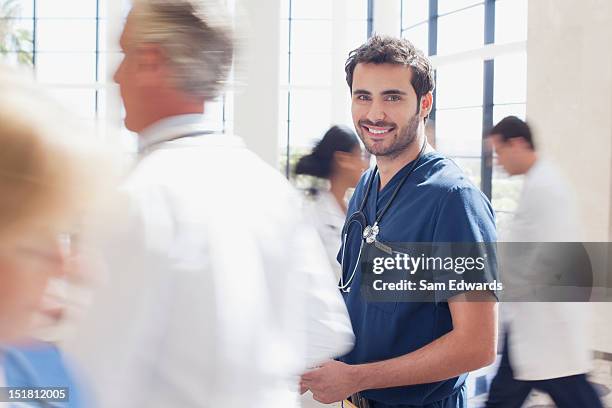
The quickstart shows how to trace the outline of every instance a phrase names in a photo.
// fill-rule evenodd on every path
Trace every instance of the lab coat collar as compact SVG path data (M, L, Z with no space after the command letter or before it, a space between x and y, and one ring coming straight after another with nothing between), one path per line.
M160 149L182 148L187 147L204 147L245 148L245 145L242 139L238 137L214 131L203 121L201 115L182 115L164 119L154 124L139 134L139 149L138 160L142 159L154 151Z
M205 133L210 130L206 128L203 114L186 114L184 115L178 115L165 118L158 121L149 126L139 133L138 138L138 150L141 154L152 146L160 143L174 139L182 134L191 133L201 131Z

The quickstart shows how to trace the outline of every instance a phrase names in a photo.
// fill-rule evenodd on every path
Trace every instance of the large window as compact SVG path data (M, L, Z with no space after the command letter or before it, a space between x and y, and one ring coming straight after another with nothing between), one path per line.
M527 0L401 0L401 36L410 40L432 58L436 71L436 89L432 124L437 149L451 157L491 199L500 219L514 211L522 182L517 178L510 178L498 167L494 165L494 159L483 141L483 134L496 122L509 114L525 118L526 88L526 78Z
M289 178L294 161L312 148L314 141L322 137L327 128L334 124L342 124L351 125L349 92L344 81L344 63L350 51L366 41L371 23L370 2L366 0L339 0L335 1L323 0L281 0L280 71L280 99L279 126L280 168Z
M107 26L105 2L100 0L0 0L1 17L5 28L4 36L0 40L5 45L4 60L10 64L31 67L34 71L36 79L47 87L60 103L83 119L93 119L104 115L104 102L106 95L103 84L106 59L101 56L106 50L106 30Z
M32 69L36 79L65 108L99 133L120 131L127 150L135 149L134 137L122 127L123 112L117 91L112 82L112 75L122 57L118 42L120 32L130 9L130 0L0 0L0 57L5 63ZM229 91L217 100L205 104L205 114L209 125L216 130L228 130L233 92ZM233 8L233 0L226 0L229 9Z

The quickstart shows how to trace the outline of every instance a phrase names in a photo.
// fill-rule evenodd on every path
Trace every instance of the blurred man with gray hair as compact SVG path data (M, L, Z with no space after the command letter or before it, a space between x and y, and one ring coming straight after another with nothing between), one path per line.
M203 1L137 0L128 17L120 40L125 56L115 75L126 109L125 127L139 134L139 161L123 188L126 200L122 207L123 217L112 221L113 231L103 251L109 273L105 287L99 293L74 348L92 387L98 407L297 407L298 376L309 366L349 351L353 342L351 324L316 232L299 218L299 200L285 178L246 149L240 138L213 132L202 119L205 106L220 94L231 66L234 45L228 20L219 12L225 8Z

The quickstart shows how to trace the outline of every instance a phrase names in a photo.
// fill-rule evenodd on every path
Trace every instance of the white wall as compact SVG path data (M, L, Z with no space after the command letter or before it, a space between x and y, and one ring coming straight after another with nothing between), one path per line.
M233 113L234 117L233 127L234 133L244 139L248 147L268 163L276 167L278 163L279 66L280 0L253 1L249 0L238 0L236 4L239 18L237 29L243 42L242 55L238 57L236 67L234 103Z
M527 116L535 128L542 150L557 161L575 189L582 212L588 239L606 241L611 238L612 134L612 60L610 50L610 40L612 36L612 2L605 0L531 0L529 4L528 65Z
M559 165L575 190L583 219L586 238L591 241L610 241L612 237L612 56L610 50L612 35L612 2L608 0L530 0L527 51L528 68L527 117L535 129L541 149ZM596 350L612 352L612 303L593 304L593 315L596 323L593 344ZM608 273L608 287L612 282L612 276Z
M378 34L399 37L401 29L401 18L400 20L401 6L400 1L392 0L374 0L373 19L373 31Z

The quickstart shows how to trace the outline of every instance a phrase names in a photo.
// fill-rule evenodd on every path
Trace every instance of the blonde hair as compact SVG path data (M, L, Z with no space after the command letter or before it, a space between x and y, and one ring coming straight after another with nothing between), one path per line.
M98 146L91 135L77 134L69 124L68 116L53 104L49 98L35 86L34 82L0 66L0 237L4 237L26 227L46 228L58 231L66 228L73 222L107 190L101 186L111 187L110 155Z
M232 65L234 48L234 38L231 23L224 5L214 0L135 0L132 14L135 22L133 42L137 44L152 43L161 47L173 68L175 82L178 88L190 94L207 100L214 99L222 92Z

